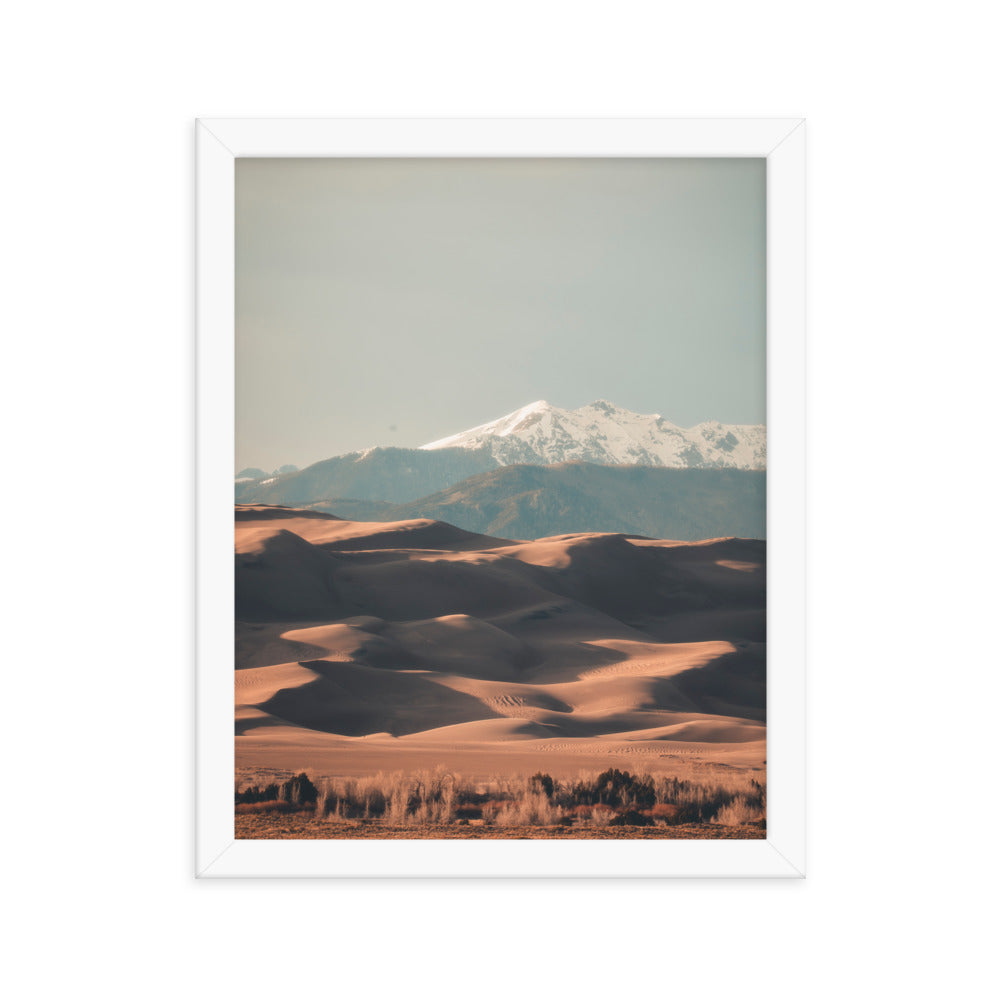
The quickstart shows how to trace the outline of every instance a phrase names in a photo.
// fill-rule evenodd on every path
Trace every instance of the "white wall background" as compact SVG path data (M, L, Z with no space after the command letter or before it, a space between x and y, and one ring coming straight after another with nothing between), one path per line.
M104 996L277 996L287 992L509 996L652 994L751 997L981 995L989 972L996 830L996 432L998 231L995 26L988 3L559 3L212 3L19 5L6 13L2 46L4 353L3 715L8 973L18 996L64 996L88 986ZM810 522L810 878L802 883L546 884L196 883L192 878L192 599L193 117L200 115L345 115L807 115L809 120Z

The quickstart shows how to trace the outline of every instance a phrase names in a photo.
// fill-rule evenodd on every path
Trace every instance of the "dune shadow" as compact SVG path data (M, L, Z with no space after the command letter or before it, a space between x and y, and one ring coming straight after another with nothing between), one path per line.
M317 679L294 688L283 689L258 706L261 710L304 728L345 736L356 737L388 732L391 736L403 736L449 725L503 717L475 697L440 685L419 673L398 672L338 661L312 660L302 664L320 675Z

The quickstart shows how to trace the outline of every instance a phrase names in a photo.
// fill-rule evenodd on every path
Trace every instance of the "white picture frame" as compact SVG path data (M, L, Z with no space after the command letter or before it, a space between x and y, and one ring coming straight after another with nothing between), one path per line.
M207 118L197 120L197 698L196 877L805 877L805 126L802 118L704 119L311 119ZM234 607L232 466L234 435L234 162L237 157L348 157L475 157L764 157L767 161L767 534L768 546L767 599L767 835L765 840L385 840L238 840L234 839L233 634Z

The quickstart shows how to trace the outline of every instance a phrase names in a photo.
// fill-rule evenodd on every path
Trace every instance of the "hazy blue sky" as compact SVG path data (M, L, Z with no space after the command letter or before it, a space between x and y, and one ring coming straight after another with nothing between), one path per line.
M638 412L656 412L685 427L707 419L758 424L765 420L765 161L761 159L447 159L236 159L236 467L307 463L374 445L416 446L502 415L538 398L572 409L601 397Z

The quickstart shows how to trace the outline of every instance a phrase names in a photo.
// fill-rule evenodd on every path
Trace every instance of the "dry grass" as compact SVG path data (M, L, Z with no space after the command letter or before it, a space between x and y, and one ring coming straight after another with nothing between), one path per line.
M246 814L269 813L291 813L300 809L285 801L281 800L275 801L263 801L248 803L236 803L235 808L236 815Z
M380 773L362 778L314 778L301 773L292 781L236 790L236 835L253 839L288 838L475 838L616 837L628 836L693 837L730 837L730 830L739 830L741 838L764 836L766 801L764 785L751 774L735 772L698 780L634 774L613 769L602 772L581 772L576 780L560 781L541 773L530 776L496 776L479 781L439 768L435 771Z
M763 821L765 817L763 806L749 800L745 796L740 796L731 802L721 807L711 822L720 825L739 825Z

